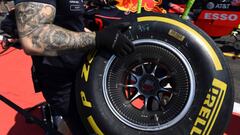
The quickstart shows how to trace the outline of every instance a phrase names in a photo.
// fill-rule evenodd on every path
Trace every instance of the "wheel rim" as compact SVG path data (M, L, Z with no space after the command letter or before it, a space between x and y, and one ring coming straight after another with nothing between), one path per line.
M135 60L134 58L126 65L126 69L118 67L122 61L114 56L111 57L106 66L103 76L103 92L106 103L111 111L120 121L129 126L136 129L146 131L158 131L172 126L181 120L187 113L193 101L195 94L195 79L193 71L190 64L184 55L175 47L165 42L151 39L144 39L140 40L133 41L137 48L143 45L154 46L154 50L150 50L153 51L159 49L164 54L170 58L173 62L171 64L167 64L160 62L165 60L156 58L149 53L140 60ZM176 70L180 67L179 71ZM174 65L173 67L169 65ZM179 67L175 65L179 65Z

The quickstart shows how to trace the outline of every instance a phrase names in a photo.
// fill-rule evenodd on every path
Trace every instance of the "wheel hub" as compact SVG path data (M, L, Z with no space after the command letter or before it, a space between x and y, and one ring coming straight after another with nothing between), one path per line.
M157 89L158 89L160 88L159 83L155 77L151 75L147 75L143 76L140 80L140 90L142 93L143 94L150 95L154 95L156 93Z

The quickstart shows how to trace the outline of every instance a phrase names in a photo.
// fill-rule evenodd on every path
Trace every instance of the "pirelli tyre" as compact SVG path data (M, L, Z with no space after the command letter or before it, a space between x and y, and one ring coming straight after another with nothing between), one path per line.
M131 16L128 20L132 22L131 29L124 33L136 46L135 52L125 57L120 58L108 52L101 50L89 53L85 62L77 75L76 86L77 106L79 114L88 130L89 134L108 135L202 135L222 135L228 123L232 111L233 103L233 88L228 67L225 62L222 54L213 41L206 34L189 22L173 17L166 15L147 14Z

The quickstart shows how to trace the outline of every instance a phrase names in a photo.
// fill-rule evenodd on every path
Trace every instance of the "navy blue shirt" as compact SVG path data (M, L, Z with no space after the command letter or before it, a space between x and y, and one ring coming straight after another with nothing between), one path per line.
M17 4L21 2L38 2L53 5L56 9L56 14L54 22L54 24L73 31L77 31L78 32L83 31L84 26L83 24L82 15L84 12L83 4L82 0L15 0L15 4ZM33 63L38 63L35 65L44 64L50 65L52 66L62 68L76 69L80 63L83 55L85 54L81 51L76 50L76 51L71 53L71 54L64 55L53 57L49 57L43 56L45 57L37 56L33 56Z

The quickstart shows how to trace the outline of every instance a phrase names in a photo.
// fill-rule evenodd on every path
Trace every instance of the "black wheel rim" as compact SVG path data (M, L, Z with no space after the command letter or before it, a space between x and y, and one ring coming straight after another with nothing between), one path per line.
M107 64L103 77L103 90L104 96L109 108L116 117L125 124L133 128L145 131L155 131L167 128L179 122L187 113L192 103L195 92L195 80L191 66L181 52L173 46L165 42L154 40L145 39L141 40L138 40L134 42L137 48L135 54L123 60L112 56Z

